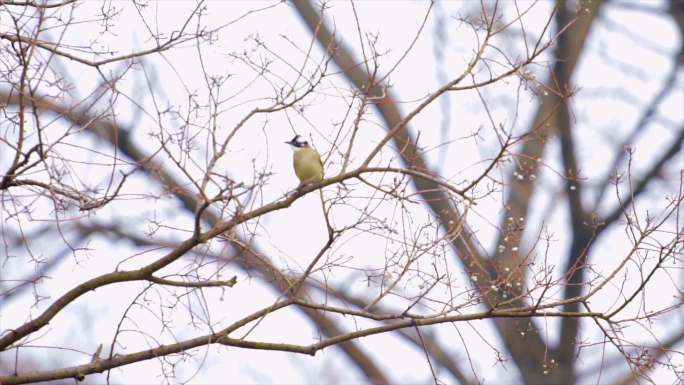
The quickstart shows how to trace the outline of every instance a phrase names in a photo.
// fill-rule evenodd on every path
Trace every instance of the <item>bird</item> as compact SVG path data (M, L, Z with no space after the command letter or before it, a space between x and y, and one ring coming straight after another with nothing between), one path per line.
M293 139L285 143L293 147L293 165L295 173L300 181L300 186L319 181L324 178L324 173L323 164L319 153L305 141L300 140L300 135L296 134Z

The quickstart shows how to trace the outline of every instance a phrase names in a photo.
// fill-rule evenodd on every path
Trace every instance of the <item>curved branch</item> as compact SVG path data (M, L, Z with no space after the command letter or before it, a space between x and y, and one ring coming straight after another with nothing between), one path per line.
M62 369L30 372L16 375L0 377L0 384L11 385L67 378L73 378L82 379L86 374L99 373L114 368L149 359L180 352L202 346L216 343L229 346L253 349L290 352L311 355L322 349L361 338L406 328L435 325L444 323L459 322L492 318L568 317L578 317L600 319L606 319L602 313L588 312L567 312L541 311L533 309L518 309L496 310L470 314L421 319L407 319L376 327L369 328L330 337L309 345L303 345L263 342L231 338L229 334L250 322L260 318L267 314L291 305L292 301L284 301L259 311L218 332L167 345L163 345L150 349L134 353L118 355L108 359L96 359L87 364ZM319 306L323 309L330 310L325 306Z

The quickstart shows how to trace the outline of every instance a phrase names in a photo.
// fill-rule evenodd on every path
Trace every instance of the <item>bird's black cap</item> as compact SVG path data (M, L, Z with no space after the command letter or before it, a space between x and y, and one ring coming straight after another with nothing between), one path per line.
M300 141L300 135L298 134L296 135L295 135L293 139L289 141L285 142L285 143L293 146L294 147L302 147L308 145L308 142L306 141Z

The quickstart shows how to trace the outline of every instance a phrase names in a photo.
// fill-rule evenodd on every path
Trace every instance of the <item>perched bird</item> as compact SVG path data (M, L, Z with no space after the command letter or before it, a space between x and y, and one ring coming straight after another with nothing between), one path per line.
M285 142L293 147L293 164L296 176L300 179L300 185L302 185L322 180L324 176L323 165L319 153L305 141L300 141L300 135L296 135L291 141Z

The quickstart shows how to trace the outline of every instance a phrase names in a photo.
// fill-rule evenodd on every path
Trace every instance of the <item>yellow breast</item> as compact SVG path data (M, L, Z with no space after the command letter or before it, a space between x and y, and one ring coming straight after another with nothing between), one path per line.
M319 155L315 149L308 147L298 149L294 152L293 159L295 173L301 182L313 182L323 179L323 166Z

